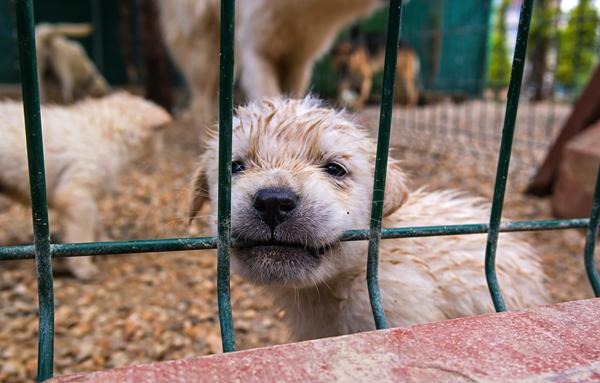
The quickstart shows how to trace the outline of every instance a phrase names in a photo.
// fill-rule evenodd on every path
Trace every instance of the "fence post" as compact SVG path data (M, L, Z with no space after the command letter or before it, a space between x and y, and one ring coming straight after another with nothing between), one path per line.
M586 238L584 253L584 262L589 281L596 297L600 297L600 277L597 270L594 258L596 239L598 235L598 231L600 226L600 166L599 166L596 178L596 183L595 190Z
M508 96L496 174L494 192L486 247L485 264L486 279L496 311L506 311L506 306L500 290L495 269L495 260L505 192L515 127L526 53L532 10L533 0L524 0L521 7L518 30L508 92Z
M34 243L39 304L38 370L37 375L37 381L43 381L53 376L54 302L49 230L42 133L36 58L34 25L32 0L17 0L16 6L20 67L27 147L34 239Z
M399 42L402 7L402 0L390 0L389 13L382 94L376 158L375 167L368 251L367 276L368 290L376 328L380 329L388 327L380 295L377 276L378 267L379 244L381 237L381 232L384 200L392 115L394 103L394 92L396 72L397 53Z
M231 241L230 232L231 210L231 173L232 139L233 87L234 78L233 74L234 62L234 28L235 6L234 0L221 0L220 45L220 89L219 112L219 169L218 180L219 184L218 191L218 241L217 286L219 313L223 352L235 351L235 339L233 327L230 291L230 249Z

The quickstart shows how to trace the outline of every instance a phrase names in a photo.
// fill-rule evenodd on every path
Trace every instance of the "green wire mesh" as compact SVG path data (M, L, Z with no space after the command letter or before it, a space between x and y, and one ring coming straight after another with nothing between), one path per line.
M34 245L0 246L0 260L35 258L38 278L39 320L38 381L44 381L53 375L53 357L54 313L51 257L62 257L211 249L218 248L217 287L222 343L225 352L235 350L230 291L229 248L248 245L230 237L231 197L231 144L232 136L234 41L234 0L221 0L221 31L219 129L219 172L218 237L213 237L58 244L50 244L45 182L43 150L35 51L33 11L32 0L16 0L21 77L26 130L34 235ZM597 179L593 205L589 219L551 220L508 222L501 222L502 210L524 65L533 0L525 0L522 6L499 156L490 223L394 228L382 228L381 224L393 102L395 68L402 10L402 0L390 0L383 89L375 171L370 230L353 230L345 232L340 241L369 240L367 281L375 322L378 329L387 327L377 281L379 241L383 239L488 233L485 270L491 295L497 312L506 310L495 275L495 254L499 232L554 230L573 228L588 228L584 254L585 266L595 295L600 297L600 280L593 257L600 220L600 168Z
M58 258L82 256L132 254L154 252L166 252L217 249L217 237L196 237L194 238L170 238L164 239L100 242L57 244L50 244L50 250L53 258ZM477 234L488 233L490 224L482 223L470 224L392 228L381 228L381 239ZM539 231L587 228L590 220L585 218L576 219L502 222L498 231L505 232ZM0 260L22 260L35 258L35 250L34 245L0 246ZM353 241L370 240L370 230L350 230L343 233L339 240L344 241ZM238 247L246 246L250 244L232 238L231 247Z

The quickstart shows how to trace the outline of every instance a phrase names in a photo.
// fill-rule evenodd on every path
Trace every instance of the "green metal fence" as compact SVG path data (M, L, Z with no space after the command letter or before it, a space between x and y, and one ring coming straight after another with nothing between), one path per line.
M220 324L224 352L234 351L235 345L230 298L229 247L243 245L230 236L231 155L233 94L234 24L234 0L221 0L221 51L220 96L218 237L212 237L60 244L50 244L47 204L46 200L42 135L36 66L32 0L16 0L20 63L25 116L34 235L34 243L30 245L0 247L0 260L35 258L38 282L39 316L38 381L44 381L53 375L53 329L54 314L51 258L62 257L187 250L218 248L217 283ZM506 310L495 272L495 254L499 232L546 230L574 228L588 228L584 254L585 266L595 294L600 297L600 280L593 258L596 239L600 222L600 171L597 179L593 207L589 219L530 221L502 223L501 217L522 78L533 0L524 0L521 9L516 48L513 63L497 170L490 223L420 227L382 228L381 223L392 114L396 57L395 53L400 34L401 0L390 0L382 101L381 105L370 229L346 231L342 236L342 241L369 240L367 281L376 327L380 329L387 326L377 283L378 247L380 239L488 233L485 260L485 271L491 296L497 311Z
M505 108L504 97L509 80L510 60L518 30L518 21L513 16L518 11L513 1L505 12L504 33L499 32L500 4L506 1L476 0L413 0L403 7L402 24L402 40L415 49L420 65L418 86L421 94L420 106L397 106L391 126L399 126L402 133L401 139L392 143L426 160L434 156L445 158L452 157L466 163L477 163L473 170L478 179L493 183L493 173L488 171L496 159L500 142ZM597 20L600 8L592 2L575 17L578 6L568 11L561 7L567 0L538 0L534 5L525 69L511 160L509 189L514 190L523 189L540 166L571 111L573 102L591 77L593 69L600 64L600 24ZM339 41L368 43L374 46L383 45L388 14L382 10L353 26L354 38L348 31L340 34ZM331 58L326 56L314 70L312 88L322 96L336 98L338 78L345 75L335 71L330 62ZM378 73L374 78L370 101L379 102L382 86L382 74ZM500 35L505 49L499 52L494 42ZM371 115L376 114L376 108L369 108L362 112ZM356 80L351 86L357 91L360 84ZM578 55L572 51L579 45Z
M540 166L572 110L572 104L590 79L594 68L600 65L600 25L597 21L600 8L590 3L586 11L574 17L579 5L569 11L561 11L560 0L538 0L534 5L524 76L512 153L509 188L523 189ZM434 91L441 100L434 99L422 107L405 109L400 113L395 113L394 123L403 126L402 146L418 150L425 156L436 154L475 159L478 165L476 172L481 179L491 181L491 174L485 174L491 162L496 160L503 124L504 102L500 101L505 94L510 68L509 53L514 51L515 37L518 31L517 21L510 17L513 13L512 4L505 21L505 55L501 54L492 42L498 37L499 7L494 7L487 30L484 24L473 25L466 33L477 34L485 32L489 38L487 59L491 63L486 65L488 73L479 78L482 92L478 95L459 93L464 81L472 85L476 77L469 78L471 71L469 67L464 67L467 73L464 77L460 71L452 73L454 77L433 77L433 87L422 79L422 89L425 95ZM445 69L444 52L458 62L467 62L473 57L447 43L451 39L462 40L465 30L455 23L452 28L440 27L442 59L437 67ZM498 58L506 55L506 65L494 65ZM576 56L572 51L577 44L582 52ZM425 66L430 58L419 55ZM566 76L567 68L578 75ZM485 55L479 55L479 62L485 61ZM506 79L496 73L507 73ZM583 66L581 56L588 59ZM446 4L446 11L453 9ZM588 41L585 45L576 41ZM449 86L444 91L442 84Z

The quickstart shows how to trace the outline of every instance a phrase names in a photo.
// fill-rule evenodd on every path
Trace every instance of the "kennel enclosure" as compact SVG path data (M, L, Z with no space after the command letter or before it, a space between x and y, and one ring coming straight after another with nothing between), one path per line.
M26 129L34 238L34 243L30 245L0 247L0 260L35 259L38 282L39 314L38 381L44 381L53 376L54 344L54 302L51 258L187 250L218 249L217 290L222 341L224 352L234 351L235 347L230 292L229 250L231 246L245 246L230 236L231 158L232 120L233 106L234 12L234 0L221 0L221 31L219 129L219 182L218 237L204 237L59 244L51 243L46 196L40 108L36 67L33 12L33 0L16 0L20 68ZM593 258L596 239L600 222L600 176L596 181L596 190L592 209L589 218L557 220L502 222L501 218L522 81L533 5L533 0L524 0L521 7L516 46L513 60L496 173L496 179L489 223L419 227L382 228L381 223L389 145L392 120L396 51L399 42L402 0L390 0L385 63L372 203L370 228L345 232L341 237L342 241L369 240L367 282L375 324L378 329L386 328L385 312L380 299L377 281L378 252L380 239L487 233L487 245L485 251L485 273L492 300L497 311L507 311L496 276L495 257L499 233L503 232L586 228L587 234L584 255L585 266L596 297L600 295L600 281Z

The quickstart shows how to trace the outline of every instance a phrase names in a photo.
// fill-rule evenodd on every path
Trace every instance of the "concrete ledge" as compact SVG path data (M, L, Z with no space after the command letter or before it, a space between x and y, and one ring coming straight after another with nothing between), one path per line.
M84 374L79 374L54 378L52 382L250 382L330 382L334 381L355 382L518 382L600 382L600 299L591 299L535 308L525 312L511 312L419 325L406 329L394 329L319 340L183 360L158 363Z

